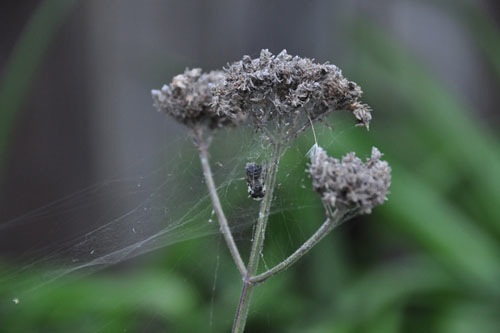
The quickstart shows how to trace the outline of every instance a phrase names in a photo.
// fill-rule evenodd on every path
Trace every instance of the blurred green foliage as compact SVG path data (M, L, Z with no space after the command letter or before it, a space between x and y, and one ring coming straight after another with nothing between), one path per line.
M45 0L40 3L29 21L10 56L0 81L0 172L2 171L12 129L16 126L16 121L30 89L37 70L44 58L44 56L57 30L67 16L76 1L74 0Z
M373 26L357 22L351 45L357 55L356 67L344 71L364 88L367 102L375 109L371 131L351 130L339 135L321 133L319 140L331 154L339 155L351 149L366 156L372 145L379 147L393 168L393 182L389 201L370 216L356 219L330 235L293 268L267 282L257 290L247 332L308 332L313 333L342 332L442 332L447 333L498 332L500 325L500 155L498 135L479 121L474 113L399 45ZM39 287L16 304L11 300L16 293L7 282L0 286L0 323L7 332L229 332L241 285L239 277L220 239L212 236L170 246L131 273L121 275L119 270ZM286 181L303 178L305 165L304 154L312 144L309 136L298 141L299 149L292 150L284 157L281 174L280 200L299 202L304 208L298 211L282 212L272 216L265 257L269 264L284 257L321 223L324 214L310 191L297 191ZM499 77L500 33L476 10L464 22L477 37L478 43ZM18 274L15 279L30 279L28 275ZM296 221L288 226L283 220Z

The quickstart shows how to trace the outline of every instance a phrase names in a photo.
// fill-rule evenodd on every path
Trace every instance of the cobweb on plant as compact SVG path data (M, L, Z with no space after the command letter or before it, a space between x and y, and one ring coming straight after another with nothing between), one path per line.
M8 236L11 231L20 228L26 229L33 223L57 226L49 232L64 234L66 229L78 228L79 232L62 240L38 246L21 258L16 258L15 268L4 268L0 280L0 285L8 286L9 290L3 290L1 304L5 301L16 304L22 301L23 293L30 292L68 275L82 276L182 241L217 234L219 229L204 182L196 149L187 137L174 141L154 154L132 165L125 176L103 181L14 219L0 224L0 233ZM218 134L211 148L211 163L220 198L237 241L250 241L249 230L257 219L258 202L248 198L245 176L245 165L249 162L265 163L266 153L262 142L256 140L250 131L235 130ZM286 219L295 212L305 209L321 209L321 204L313 194L310 200L304 200L308 193L312 193L310 182L305 172L307 148L314 143L312 136L307 132L305 148L294 144L289 150L292 157L285 156L279 172L278 189L271 213ZM327 137L331 133L329 127L315 127ZM145 172L142 166L156 164L158 168ZM85 219L94 210L99 212L97 218ZM293 194L279 198L279 193L293 190ZM103 200L106 207L102 210ZM32 274L33 278L26 278Z

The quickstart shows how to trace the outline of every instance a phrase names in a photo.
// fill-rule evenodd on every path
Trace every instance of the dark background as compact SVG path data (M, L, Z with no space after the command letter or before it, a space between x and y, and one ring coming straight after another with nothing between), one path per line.
M29 263L31 250L44 256L44 249L96 227L109 215L135 205L132 198L111 209L109 203L118 195L114 190L98 194L91 209L81 211L70 220L30 218L30 212L94 184L126 173L130 166L174 139L186 136L185 129L153 110L150 89L158 88L186 68L217 69L248 54L255 58L264 47L275 53L287 48L288 53L334 63L363 88L366 102L374 108L374 120L369 135L343 134L338 146L363 153L373 144L385 153L394 170L390 200L371 215L351 221L326 240L301 263L259 289L247 332L496 332L500 324L500 221L500 152L498 138L499 119L500 42L498 1L172 1L6 1L0 5L0 224L0 258L8 280L1 285L0 323L10 332L115 332L174 332L229 331L240 288L239 279L218 237L201 238L170 246L165 252L71 282L57 282L33 296L29 302L12 303L12 281L30 280L30 271L16 269ZM289 253L294 247L278 236L268 249ZM321 211L298 213L295 219L318 220ZM152 170L157 162L152 158L133 171ZM167 144L165 156L175 156L182 147ZM272 233L294 233L277 222ZM299 230L306 235L314 230L313 225ZM218 278L213 289L216 260ZM141 292L130 292L139 285Z

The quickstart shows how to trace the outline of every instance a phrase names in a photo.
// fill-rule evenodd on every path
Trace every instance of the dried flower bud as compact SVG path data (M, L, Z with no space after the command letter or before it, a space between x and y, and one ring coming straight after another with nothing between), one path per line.
M243 119L235 117L230 118L216 113L211 106L213 97L213 88L224 80L224 75L222 71L213 71L202 75L201 69L197 68L189 70L187 68L184 73L175 76L169 85L165 85L159 90L152 90L152 96L154 100L154 104L157 109L170 115L178 121L192 128L199 126L206 126L213 129L225 126L233 126Z
M309 119L313 120L323 117L336 110L349 110L354 114L359 123L368 128L371 119L370 108L358 101L362 94L360 87L355 83L344 78L339 68L330 64L317 64L307 58L293 57L284 50L276 56L266 50L262 50L259 58L253 59L245 55L242 60L234 63L225 69L226 79L224 84L218 86L215 90L214 105L219 113L230 118L242 113L248 114L257 128L267 127L285 129L286 135L295 134L309 124Z
M371 156L364 164L354 153L350 153L343 157L341 161L335 158L329 157L323 149L319 147L313 147L310 153L311 160L311 164L308 170L312 178L314 190L320 194L324 204L333 208L353 210L359 210L359 213L366 214L371 213L372 208L383 203L386 199L391 181L391 169L387 162L379 159L383 156L378 149L373 147Z

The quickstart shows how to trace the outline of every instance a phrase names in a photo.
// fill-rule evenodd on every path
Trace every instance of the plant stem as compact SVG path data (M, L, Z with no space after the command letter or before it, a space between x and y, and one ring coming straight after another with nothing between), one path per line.
M247 270L234 240L217 193L210 166L208 159L208 145L200 142L197 145L199 152L200 159L205 179L214 210L217 216L221 231L223 235L229 250L240 273L243 278L247 276Z
M243 286L233 326L232 333L243 333L248 315L251 299L253 292L254 285L250 282L252 277L256 274L260 258L263 248L267 223L271 206L278 168L282 150L282 145L279 143L274 143L274 149L270 158L265 182L267 191L261 203L258 218L253 237L252 247L247 268L247 273L243 281Z
M320 227L318 230L291 255L280 263L263 273L250 278L249 282L255 285L263 282L269 278L285 270L306 254L321 240L336 227L345 221L345 215L346 211L342 211L337 209Z

